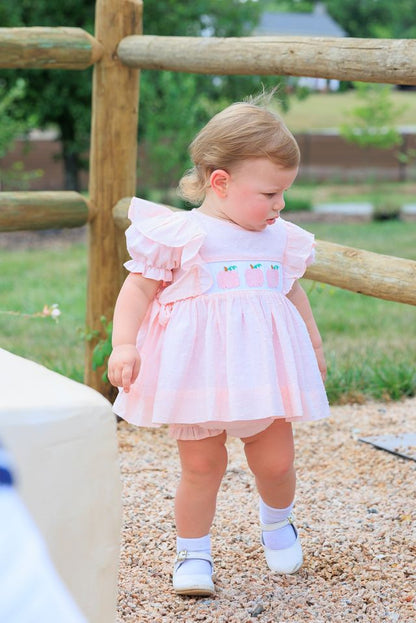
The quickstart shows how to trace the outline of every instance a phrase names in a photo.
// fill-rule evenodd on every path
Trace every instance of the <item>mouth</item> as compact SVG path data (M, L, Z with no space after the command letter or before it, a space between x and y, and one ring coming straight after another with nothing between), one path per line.
M269 226L270 225L274 224L277 218L278 217L274 217L274 218L267 219L266 222Z

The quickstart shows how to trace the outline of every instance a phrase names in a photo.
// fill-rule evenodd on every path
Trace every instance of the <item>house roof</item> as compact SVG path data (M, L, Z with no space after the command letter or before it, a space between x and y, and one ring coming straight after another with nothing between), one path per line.
M309 13L304 13L264 12L261 17L260 21L253 34L257 36L316 36L339 37L345 37L346 33L328 14L323 5L318 4L313 12Z

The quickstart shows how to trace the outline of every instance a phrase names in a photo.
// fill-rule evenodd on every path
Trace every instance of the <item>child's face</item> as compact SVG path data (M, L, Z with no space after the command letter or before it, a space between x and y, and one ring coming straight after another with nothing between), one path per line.
M287 169L273 163L268 158L257 158L244 161L236 166L229 174L222 210L227 219L249 230L262 231L275 222L285 205L284 192L289 189L296 177L299 168Z

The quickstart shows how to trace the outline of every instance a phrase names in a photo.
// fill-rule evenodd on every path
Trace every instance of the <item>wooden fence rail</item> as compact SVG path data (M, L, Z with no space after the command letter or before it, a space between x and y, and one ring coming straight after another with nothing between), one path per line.
M308 268L305 274L305 278L321 282L351 291L382 299L416 305L416 261L397 257L384 255L324 241L317 240L316 247L316 262Z
M143 36L132 35L123 39L118 46L118 54L122 62L128 66L144 69L162 70L219 75L224 74L288 75L384 83L416 85L416 40L304 37L246 37L238 38Z
M25 28L0 28L0 68L18 68L25 69L29 68L44 69L69 69L82 70L96 63L103 56L104 48L100 42L84 30L80 28L53 27L29 27Z
M6 232L26 230L37 230L59 228L71 228L83 226L88 222L90 215L88 202L80 193L69 191L48 191L28 192L0 192L0 232Z

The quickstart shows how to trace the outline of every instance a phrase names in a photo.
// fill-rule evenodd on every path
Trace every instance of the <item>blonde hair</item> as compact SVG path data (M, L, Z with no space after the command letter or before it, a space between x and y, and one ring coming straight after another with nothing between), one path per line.
M189 151L194 166L179 180L178 193L191 204L199 204L204 200L211 173L216 169L223 169L229 172L232 167L247 159L256 158L267 158L283 168L294 168L299 165L300 157L299 148L294 137L277 114L268 109L265 105L258 104L256 100L234 103L215 115L201 130L190 144Z

